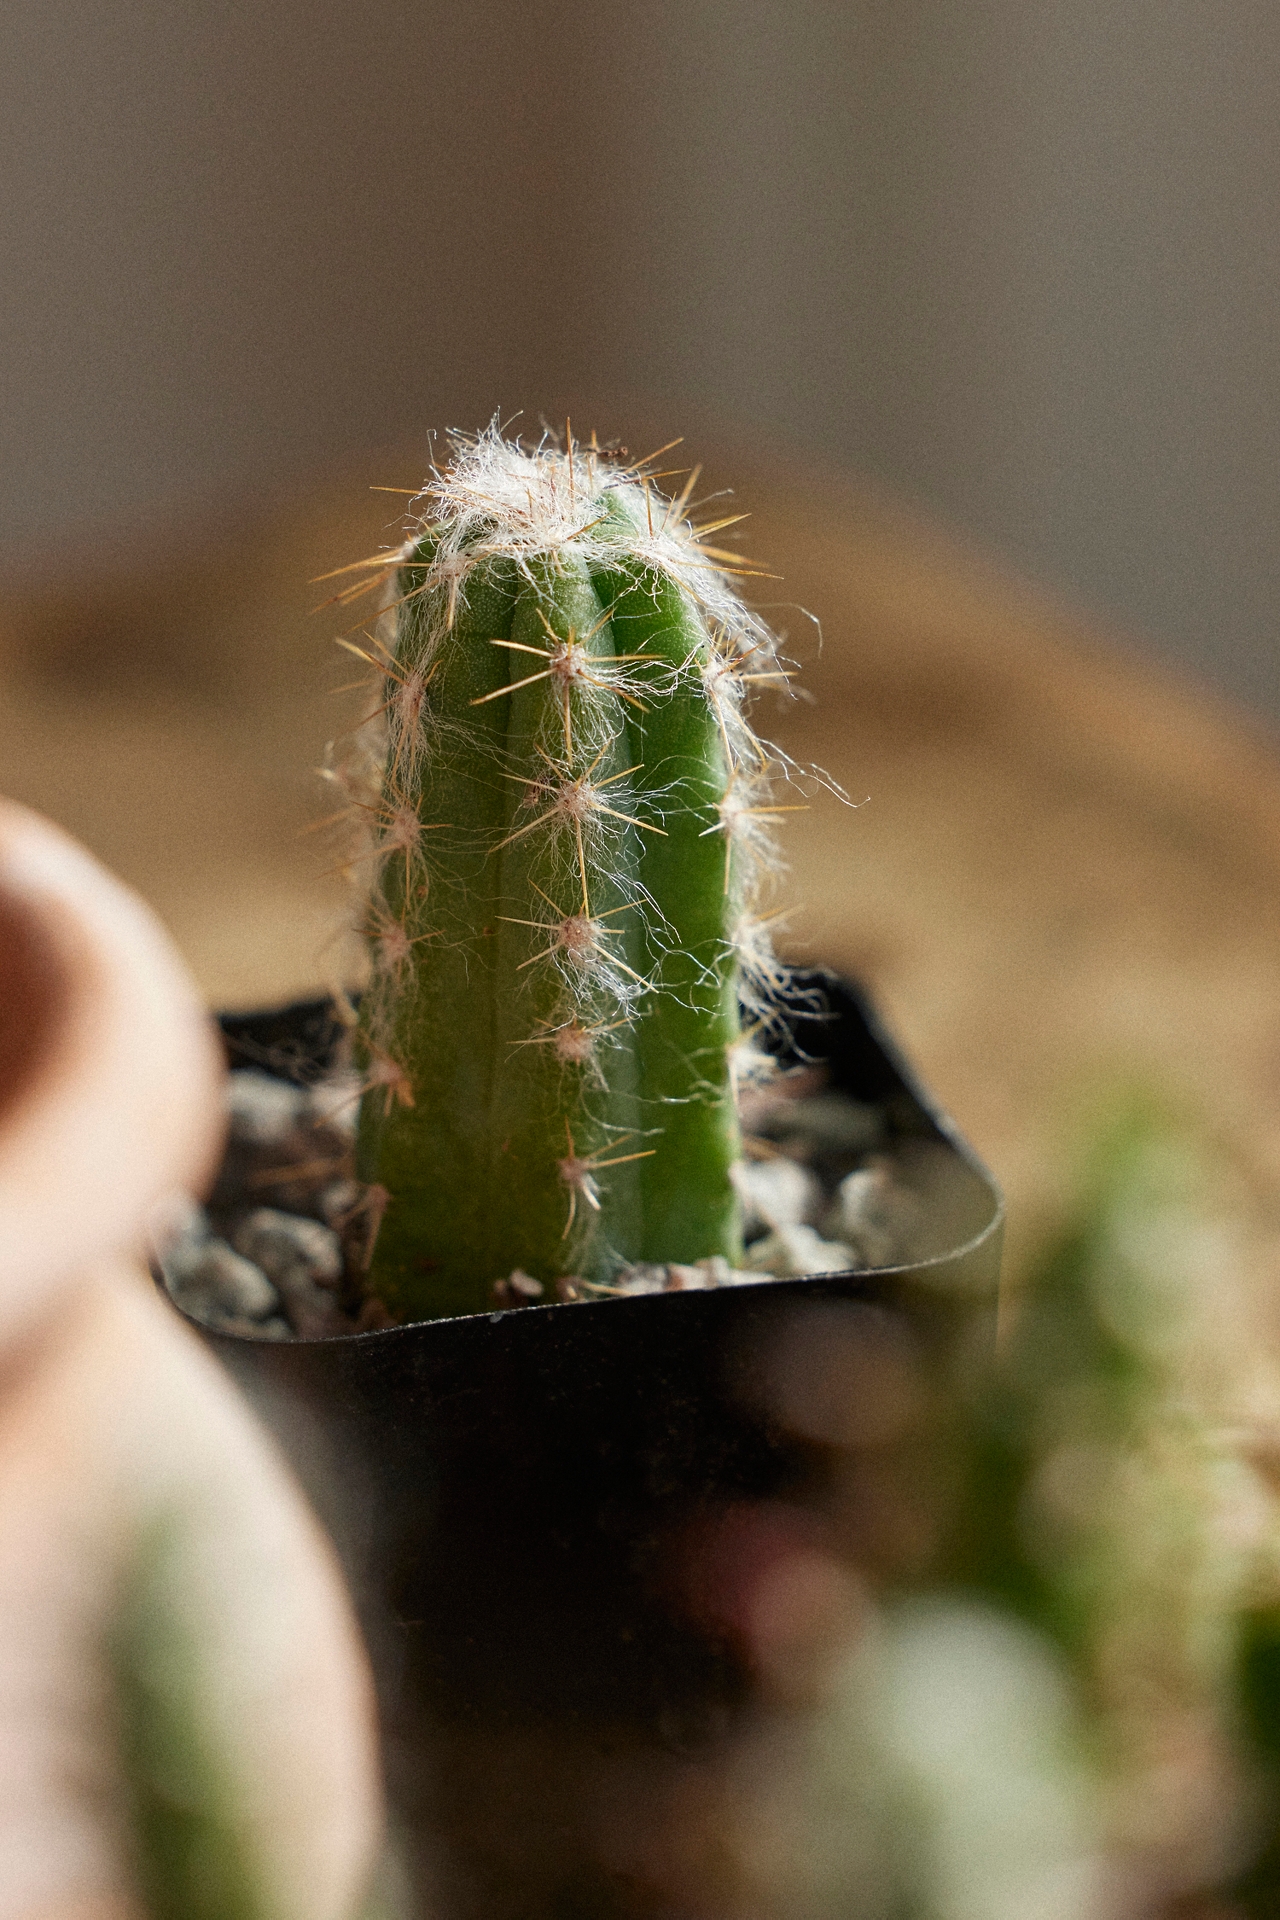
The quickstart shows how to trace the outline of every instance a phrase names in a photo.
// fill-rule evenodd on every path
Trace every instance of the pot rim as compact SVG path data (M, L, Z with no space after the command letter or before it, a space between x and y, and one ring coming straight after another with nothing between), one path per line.
M202 1336L236 1349L328 1347L421 1334L426 1329L480 1321L496 1324L517 1317L588 1308L642 1307L650 1302L702 1297L708 1293L754 1296L808 1292L817 1287L843 1295L891 1290L908 1280L929 1298L962 1300L991 1286L989 1279L964 1281L964 1273L981 1251L989 1250L996 1275L1005 1221L1005 1201L998 1183L946 1113L937 1106L883 1025L873 1004L861 988L828 968L794 969L791 978L802 993L819 990L846 1002L845 1018L856 1016L898 1091L906 1094L928 1126L928 1134L951 1150L986 1191L991 1208L983 1224L966 1238L936 1254L888 1266L736 1282L728 1286L658 1294L627 1295L571 1301L548 1300L463 1314L445 1315L384 1327L278 1341L209 1327L170 1302L183 1319ZM306 1013L322 1018L334 1004L333 996L313 996L286 1006L218 1016L229 1055L243 1047L234 1030L242 1022ZM798 1008L791 1032L806 1018L816 1023L830 1019L832 1031L841 1015L834 1005L829 1015L815 1015ZM244 1064L270 1073L270 1064L248 1060ZM157 1260L154 1277L166 1295ZM958 1283L948 1287L947 1275Z

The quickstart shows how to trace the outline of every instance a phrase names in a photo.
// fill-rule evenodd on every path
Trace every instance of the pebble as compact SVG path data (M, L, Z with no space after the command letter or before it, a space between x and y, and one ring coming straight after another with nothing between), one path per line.
M637 1263L620 1270L611 1286L604 1289L592 1289L579 1282L580 1291L573 1298L592 1297L602 1294L621 1294L627 1296L711 1289L759 1282L776 1276L747 1269L734 1269L725 1257L717 1255L705 1257L693 1264L659 1264Z
M892 1163L886 1156L876 1156L865 1166L846 1176L838 1187L835 1202L825 1222L826 1231L838 1235L855 1247L866 1267L879 1268L899 1263L903 1258L904 1238L919 1210L918 1198L896 1180Z
M280 1312L280 1295L261 1267L217 1237L198 1240L187 1236L169 1246L162 1259L162 1273L171 1296L187 1313L207 1324L221 1325L232 1319L257 1324Z
M725 1256L707 1256L691 1266L675 1264L669 1265L667 1291L680 1291L688 1289L711 1288L756 1284L775 1277L772 1273L762 1273L749 1268L733 1268Z
M543 1284L517 1267L504 1279L495 1280L491 1291L496 1305L506 1308L512 1308L534 1304L543 1297Z
M263 1321L256 1321L235 1317L228 1317L206 1322L212 1330L255 1340L287 1341L295 1339L294 1330L286 1319L278 1314Z
M253 1147L269 1147L282 1143L303 1118L309 1095L306 1089L254 1069L242 1069L228 1074L227 1097L231 1141L237 1144Z
M864 1264L846 1243L824 1240L817 1231L807 1225L791 1225L774 1231L748 1248L744 1256L744 1264L748 1270L778 1277L796 1277L856 1271Z
M154 1210L149 1223L150 1240L155 1259L165 1269L171 1264L176 1268L189 1263L191 1257L211 1238L212 1230L208 1215L203 1207L187 1194L173 1192L165 1196Z
M341 1282L343 1266L338 1234L312 1219L265 1207L256 1209L239 1222L232 1235L236 1250L258 1265L278 1290L295 1331L304 1336L331 1330L337 1308L333 1292Z
M608 1291L622 1293L627 1297L668 1292L668 1269L665 1265L652 1263L633 1263L619 1271Z
M821 1183L812 1171L793 1160L781 1156L762 1160L744 1160L732 1168L732 1176L744 1207L743 1229L748 1241L765 1232L802 1224L812 1224L820 1213L824 1197Z
M300 1278L329 1291L337 1287L342 1277L341 1247L335 1231L310 1218L264 1207L254 1210L239 1222L232 1237L236 1250L255 1262L283 1293Z
M350 1178L352 1140L359 1112L359 1077L345 1070L303 1087L255 1069L238 1069L227 1078L231 1147L211 1204L217 1239L207 1214L192 1201L165 1215L160 1266L172 1297L193 1317L221 1331L270 1340L323 1336L352 1329L339 1304L344 1269L343 1236L352 1240L352 1269L378 1221L377 1194ZM833 1185L844 1167L884 1144L883 1110L822 1087L816 1073L790 1076L791 1093L754 1091L748 1095L748 1131L782 1150L741 1164L732 1173L743 1204L748 1249L738 1269L718 1255L688 1264L634 1264L602 1288L570 1274L545 1290L519 1270L494 1285L495 1302L502 1306L715 1288L888 1266L898 1262L918 1201L896 1181L892 1162L880 1153ZM365 1302L373 1325L386 1320L378 1302Z
M349 1177L353 1143L350 1127L355 1112L346 1076L303 1087L252 1069L241 1069L229 1076L227 1098L230 1126L229 1145L210 1204L220 1230L229 1231L229 1222L250 1203L295 1215L319 1218L322 1224L337 1226L345 1192L349 1205L359 1197L353 1182L341 1187Z
M367 1190L352 1178L341 1176L324 1184L314 1197L314 1211L324 1225L339 1233L357 1212Z
M363 1081L355 1072L342 1072L329 1075L313 1084L307 1093L305 1118L310 1125L327 1128L353 1139L356 1132Z
M733 1284L735 1271L723 1255L711 1255L689 1265L674 1265L668 1268L669 1279L668 1290L682 1290L695 1287L713 1288Z

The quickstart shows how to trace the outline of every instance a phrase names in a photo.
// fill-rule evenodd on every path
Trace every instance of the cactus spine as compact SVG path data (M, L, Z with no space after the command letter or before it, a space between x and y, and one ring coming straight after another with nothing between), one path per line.
M731 591L722 555L684 521L684 505L574 443L527 452L493 432L455 446L455 459L428 484L404 548L390 558L391 600L375 643L382 731L380 789L365 805L374 875L364 921L372 962L358 1039L367 1078L358 1131L358 1172L388 1194L369 1281L392 1309L415 1319L490 1308L492 1281L519 1267L545 1285L570 1272L605 1286L622 1264L737 1256L741 1239L731 1169L740 1149L732 1089L739 1045L739 957L770 809L761 803L769 763L742 716L748 673L775 672L770 635Z

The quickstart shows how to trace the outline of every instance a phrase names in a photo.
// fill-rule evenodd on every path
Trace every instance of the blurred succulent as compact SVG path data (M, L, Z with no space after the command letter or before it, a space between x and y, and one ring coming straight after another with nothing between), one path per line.
M1200 1130L1147 1101L1120 1099L1094 1120L1065 1225L1019 1275L996 1367L961 1368L958 1396L930 1384L926 1347L859 1302L831 1302L821 1327L780 1327L771 1343L781 1424L831 1446L823 1525L797 1535L789 1557L739 1556L753 1658L783 1696L778 1710L742 1736L723 1787L724 1846L760 1909L850 1920L1026 1920L1272 1919L1280 1909L1280 1504L1267 1470L1280 1426L1280 1384L1241 1283L1251 1261L1251 1201Z
M1259 1463L1259 1432L1280 1410L1274 1367L1249 1327L1242 1285L1247 1211L1229 1164L1190 1126L1148 1100L1118 1102L1095 1131L1071 1221L1026 1276L995 1385L983 1394L977 1429L975 1481L965 1506L958 1573L1058 1645L1075 1670L1107 1810L1108 1847L1115 1856L1144 1857L1144 1870L1172 1894L1229 1881L1258 1846L1259 1762L1267 1745L1280 1754L1280 1693L1266 1681L1276 1662L1267 1628L1280 1601L1280 1505ZM1242 1718L1242 1678L1254 1704Z

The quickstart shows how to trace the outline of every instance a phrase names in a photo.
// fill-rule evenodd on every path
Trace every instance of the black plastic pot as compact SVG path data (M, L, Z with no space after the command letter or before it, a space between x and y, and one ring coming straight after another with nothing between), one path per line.
M949 1409L993 1342L1003 1214L992 1180L917 1088L855 990L822 976L829 1011L797 1013L791 1034L797 1051L828 1064L831 1085L883 1109L888 1140L925 1200L912 1264L818 1279L508 1311L301 1344L205 1335L283 1443L338 1544L370 1639L384 1720L390 1795L416 1903L423 1913L492 1920L680 1913L686 1909L661 1869L662 1833L623 1859L610 1853L608 1809L643 1776L649 1796L664 1770L713 1765L760 1705L752 1644L721 1594L725 1541L790 1524L877 1583L919 1579L947 1551L946 1468ZM222 1022L233 1061L313 1073L337 1037L322 1005ZM831 1353L875 1358L886 1342L914 1382L902 1419L859 1429L857 1364L848 1372L850 1408L831 1408ZM847 1489L869 1462L895 1488L912 1478L922 1520L905 1547L869 1525Z

